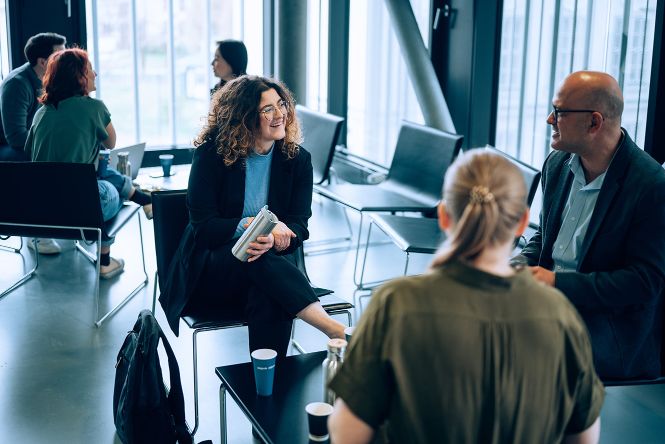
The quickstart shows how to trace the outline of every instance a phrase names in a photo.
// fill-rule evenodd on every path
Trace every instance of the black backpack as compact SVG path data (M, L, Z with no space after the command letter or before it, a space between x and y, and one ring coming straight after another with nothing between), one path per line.
M113 405L113 412L117 435L124 444L144 443L167 444L192 444L193 440L185 421L184 400L178 365L174 354L161 328L149 310L142 310L134 327L126 337L117 357ZM170 390L168 394L163 381L158 352L158 345L160 337L168 357L170 380Z

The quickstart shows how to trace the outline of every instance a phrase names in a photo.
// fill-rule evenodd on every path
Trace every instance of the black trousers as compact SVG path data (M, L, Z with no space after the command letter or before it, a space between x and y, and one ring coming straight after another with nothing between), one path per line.
M297 313L310 304L319 301L306 278L295 265L295 261L290 255L278 256L272 250L264 254L254 262L241 262L232 255L231 250L235 240L212 252L196 291L185 309L185 313L190 313L211 310L219 311L234 310L242 312L248 321L250 352L262 348L269 348L277 351L278 356L286 356L290 339L293 319Z

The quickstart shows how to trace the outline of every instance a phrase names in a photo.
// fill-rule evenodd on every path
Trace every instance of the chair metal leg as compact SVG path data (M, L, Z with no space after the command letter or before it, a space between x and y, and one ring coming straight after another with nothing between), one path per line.
M0 249L6 250L9 251L16 253L20 253L21 250L23 246L23 238L19 236L20 242L18 247L13 247L9 245L0 244ZM0 236L0 240L8 240L8 239L13 236Z
M404 269L404 276L406 276L408 271L408 270L410 255L408 251L404 253L406 253L406 257Z
M227 444L227 435L226 412L226 389L224 384L220 384L219 394L220 406L220 444Z
M358 243L358 247L354 264L354 282L358 290L367 290L375 287L389 280L389 278L387 278L369 282L364 282L364 275L369 247L373 244L370 243L372 226L376 225L370 221L365 245L365 249L360 270L360 274L357 278L357 268L358 260L360 255L359 250L360 246L360 242ZM361 217L361 224L362 222L362 215ZM381 246L383 243L379 243Z
M305 255L309 255L324 254L347 250L352 248L351 242L353 238L353 229L348 214L348 208L339 204L336 204L342 208L347 228L347 235L342 237L338 237L318 240L314 241L310 240L307 241L307 245L308 249L314 247L332 244L347 243L347 245L337 246L332 246L332 247L316 249L305 252Z
M94 254L89 251L82 245L80 241L77 240L75 243L75 246L79 252L81 252L84 256L86 258L93 264L95 264L98 259L98 254ZM99 245L101 245L99 242L97 245L97 249L99 250Z
M198 359L197 352L197 335L201 330L196 329L193 333L193 374L194 396L194 415L195 419L194 426L191 432L192 436L194 436L198 428L199 422L199 415L198 392L198 367L197 363Z
M152 308L152 312L153 316L155 314L156 302L157 295L158 279L158 273L159 272L155 271L154 278L153 293Z
M37 250L37 239L32 239L33 244L35 253L35 264L33 268L22 276L16 281L7 288L0 293L0 300L2 299L9 293L20 286L31 278L35 274L37 269L39 265L39 254ZM14 253L20 254L20 247L19 250L15 250ZM23 243L22 238L21 239L21 248Z
M149 280L146 268L142 232L141 218L138 212L136 214L139 226L141 254L144 279L126 297L102 317L98 319L95 323L97 327L101 326L103 322L113 315L135 296L142 288L146 286ZM99 284L101 245L101 229L99 233L96 263L97 283L96 297L97 299L97 311L95 319L97 319L99 315Z

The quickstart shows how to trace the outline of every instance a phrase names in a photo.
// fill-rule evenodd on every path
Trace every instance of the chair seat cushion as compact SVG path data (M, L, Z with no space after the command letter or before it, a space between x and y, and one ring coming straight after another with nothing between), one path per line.
M354 305L345 300L333 295L331 290L330 293L319 297L321 304L325 311L329 313L354 309Z
M434 206L431 202L426 202L423 200L418 200L387 188L376 185L340 184L333 184L325 186L314 186L315 192L358 211L424 211L429 209Z
M136 204L128 202L124 204L116 216L108 221L104 225L104 230L108 236L113 237L136 213L141 207Z
M189 313L181 317L190 328L195 329L203 328L218 329L237 327L247 325L247 320L241 308L230 307L227 309L211 309L204 312Z
M372 215L372 220L384 233L390 237L401 250L410 253L417 253L434 254L440 245L445 239L445 235L439 228L437 219L412 217L389 215Z

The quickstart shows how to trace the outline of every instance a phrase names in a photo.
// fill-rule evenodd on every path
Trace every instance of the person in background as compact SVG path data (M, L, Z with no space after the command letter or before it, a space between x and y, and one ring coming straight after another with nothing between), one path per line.
M515 237L521 235L528 223L527 192L521 172L504 157L481 150L472 150L459 156L446 174L442 202L438 208L439 225L448 235L427 274L396 279L376 291L354 334L343 365L329 385L339 397L328 423L333 443L366 443L374 438L386 442L431 443L435 442L520 443L597 442L600 428L599 415L604 397L604 388L594 370L589 336L576 310L561 292L538 282L527 268L515 269L509 263Z
M116 133L108 110L102 101L89 97L89 93L96 89L95 82L96 74L92 67L85 50L74 48L56 52L49 59L44 77L44 91L39 100L43 105L36 113L26 141L25 149L34 161L66 162L98 164L100 146L110 149L114 147L116 142ZM147 216L151 216L151 197L132 186L130 178L122 175L108 166L101 177L98 171L98 185L101 205L104 221L110 220L118 213L122 205L123 200L128 199L143 206ZM102 241L101 249L100 278L109 279L124 271L124 260L110 257L110 248L113 238Z
M218 41L213 61L211 63L215 77L221 79L211 90L211 95L221 88L229 81L239 76L247 74L246 72L248 61L247 49L242 41L228 39L226 40Z
M24 48L24 52L27 63L11 71L0 85L0 161L30 161L29 157L24 150L27 135L35 113L39 105L38 99L42 92L42 79L46 70L47 60L52 53L65 48L66 40L64 36L54 33L40 33L29 38ZM61 250L60 246L54 239L36 239L36 244L32 239L28 239L28 246L35 249L41 254L58 254Z
M623 96L617 81L605 72L580 71L571 74L563 82L552 101L553 109L546 119L552 128L551 146L554 150L546 159L542 169L543 204L538 229L522 251L520 259L529 265L536 279L563 292L581 314L590 333L596 370L603 380L638 378L654 378L660 375L663 319L663 295L665 291L665 171L651 156L638 147L622 127Z
M216 311L235 311L244 314L248 320L250 351L262 348L274 349L280 356L286 356L294 317L302 319L331 337L344 338L344 325L330 317L322 307L305 276L297 267L292 253L308 238L307 222L310 217L313 181L310 153L298 145L301 137L292 94L277 80L254 76L242 76L231 81L213 96L207 123L194 142L195 148L187 193L189 221L171 264L166 285L161 294L160 301L172 330L178 335L180 315ZM241 262L230 251L258 211L267 204L280 221L269 235L259 237L249 245L247 262Z

